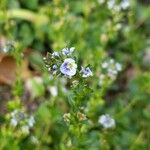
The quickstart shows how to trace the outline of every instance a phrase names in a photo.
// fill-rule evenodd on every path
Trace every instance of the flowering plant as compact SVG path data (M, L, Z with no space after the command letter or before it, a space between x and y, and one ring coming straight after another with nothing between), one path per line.
M0 2L0 150L86 150L108 150L112 149L119 150L145 150L149 149L149 137L150 129L149 125L150 115L149 96L150 98L150 73L149 22L150 19L149 14L148 0L139 1L125 0L49 0L4 0ZM76 47L65 47L66 43Z
M75 49L76 48L72 47L70 48L64 48L59 52L53 52L52 54L48 53L46 58L44 56L44 60L47 70L54 76L63 76L67 78L72 80L72 94L68 99L69 105L70 103L70 108L69 112L64 113L63 117L64 121L68 124L69 130L69 132L74 136L71 138L71 142L73 140L72 138L77 138L77 137L82 135L82 128L85 128L85 131L83 133L88 131L88 128L90 128L92 120L87 116L90 110L88 110L88 104L91 102L89 93L90 94L94 93L92 92L93 90L89 87L88 86L87 80L84 79L94 76L94 74L91 70L89 66L85 67L81 67L80 71L79 68L76 57L74 57L73 53ZM104 76L108 76L111 80L115 79L118 72L122 70L122 68L120 64L115 62L112 58L109 62L106 61L102 63L102 69L105 69L104 74ZM115 127L115 120L108 115L110 114L105 114L107 115L102 115L100 116L98 121L97 122L107 129L107 128L111 128ZM86 121L86 127L85 125L84 121L85 123Z

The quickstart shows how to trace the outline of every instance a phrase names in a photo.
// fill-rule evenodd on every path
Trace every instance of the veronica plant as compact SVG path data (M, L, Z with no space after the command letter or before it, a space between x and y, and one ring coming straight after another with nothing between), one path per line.
M47 55L44 59L46 66L46 67L50 74L53 74L54 77L66 77L71 88L70 93L68 97L68 102L70 106L70 112L68 112L64 113L63 117L64 121L68 124L72 124L74 129L75 128L77 129L73 130L74 131L78 130L77 134L79 134L79 128L81 128L81 122L87 120L83 107L85 107L88 99L88 95L91 94L92 90L88 87L89 77L90 79L93 75L93 73L90 66L88 65L84 67L79 65L77 58L75 56L75 48L73 47L69 48L63 48L60 52L56 52L56 51L51 54L49 52Z
M53 74L54 77L67 77L65 78L69 80L68 81L70 88L70 93L67 100L68 100L69 108L69 112L65 112L63 116L62 117L64 121L68 125L70 133L74 135L72 140L75 138L81 137L82 132L86 132L91 125L92 121L87 115L90 111L89 104L92 103L93 99L91 101L90 97L93 92L92 88L90 88L90 86L92 87L92 78L94 74L91 69L90 65L88 65L84 67L79 64L77 59L75 56L75 48L73 47L70 48L64 48L60 51L58 52L54 51L53 53L48 53L46 57L44 57L44 60L46 67L50 74ZM113 59L109 59L111 60L106 61L101 64L101 72L98 74L102 75L108 79L112 81L116 78L118 72L121 71L122 67L119 63L116 63ZM98 126L103 125L101 126L107 129L107 128L111 128L115 127L115 120L108 115L101 115L97 121Z

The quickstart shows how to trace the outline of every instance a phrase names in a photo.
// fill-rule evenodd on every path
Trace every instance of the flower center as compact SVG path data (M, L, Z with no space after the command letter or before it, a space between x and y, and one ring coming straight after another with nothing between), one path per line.
M72 64L74 63L68 63L67 65L67 69L72 69L74 65Z

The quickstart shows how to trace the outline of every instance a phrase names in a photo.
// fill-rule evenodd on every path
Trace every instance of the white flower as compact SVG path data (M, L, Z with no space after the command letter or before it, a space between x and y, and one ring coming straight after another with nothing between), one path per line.
M75 49L75 47L70 47L72 48L63 48L62 50L62 54L66 56L68 56L72 54Z
M16 127L18 123L17 119L16 118L12 118L10 122L10 124L14 127Z
M49 69L51 70L54 75L55 73L56 75L58 66L55 64L51 66L53 67Z
M121 4L120 2L120 6L122 9L126 9L130 6L129 1L130 0L122 0Z
M105 63L102 63L101 67L102 65L102 68L107 68L108 67L108 63L107 62L103 62Z
M53 97L56 97L58 94L58 90L56 86L50 86L49 89L50 92Z
M82 77L86 78L87 77L93 76L93 74L89 67L84 68L83 66L80 72L82 75Z
M57 69L57 65L55 64L52 66L52 70L56 70Z
M108 0L107 4L109 9L112 9L115 5L115 0Z
M115 127L115 120L112 118L111 118L109 114L103 114L105 115L101 115L99 118L98 122L105 128L111 128Z
M115 64L116 68L117 71L121 71L122 69L122 65L119 63L117 63Z
M32 143L37 144L40 142L38 140L35 136L31 136L31 139Z
M59 56L59 52L53 52L52 54L52 58L60 57Z
M35 120L33 116L30 116L28 120L28 123L29 127L33 127L33 126L35 122Z
M110 68L108 68L108 75L112 76L110 75L114 76L112 75L117 75L117 73L118 73L116 69Z
M110 64L113 64L115 62L114 59L110 59L109 63L110 61Z
M106 1L104 0L98 0L99 5L100 4L102 4Z
M63 74L68 76L71 77L75 75L76 73L77 65L73 59L71 58L67 58L67 60L66 58L62 64L61 63L60 70L62 74L63 72Z

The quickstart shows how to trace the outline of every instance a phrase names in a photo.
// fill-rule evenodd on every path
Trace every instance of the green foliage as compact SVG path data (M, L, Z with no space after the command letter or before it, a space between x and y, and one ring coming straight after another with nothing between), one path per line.
M113 0L80 0L2 0L0 3L0 38L3 37L10 41L15 41L7 54L15 58L17 66L16 76L16 80L11 87L10 95L11 99L6 104L7 109L0 114L0 150L84 150L109 150L113 149L118 150L150 150L150 128L149 124L150 116L150 76L149 63L150 57L147 52L150 45L150 32L149 28L150 24L150 7L145 5L146 1L140 2L136 0L130 2L129 7L125 8L121 7L122 0L116 0L116 4L110 9L108 3ZM54 76L48 72L46 67L42 58L45 57L46 52L48 52L48 66L59 61L50 59L52 51L56 51L60 53L63 47L76 47L75 58L79 69L90 64L93 73L92 77L84 79L79 76L69 79L60 75ZM24 124L27 124L27 120L23 121L19 118L16 126L11 124L12 118L12 113L16 110L20 111L30 116L34 115L35 122L33 126L29 128L29 132L25 132ZM102 63L112 58L122 64L122 70L116 75L112 77L109 73L102 68ZM99 117L104 114L110 114L115 121L115 127L111 128L105 128L99 121ZM28 66L31 70L32 74L28 78L22 79L21 71L25 58L28 62ZM0 46L0 54L3 53L3 46ZM62 57L59 65L60 66L64 58ZM0 86L0 98L2 92Z

